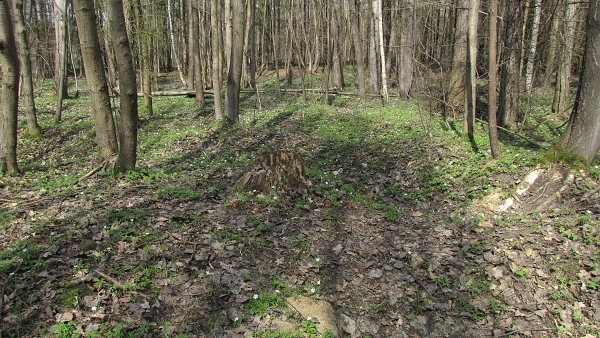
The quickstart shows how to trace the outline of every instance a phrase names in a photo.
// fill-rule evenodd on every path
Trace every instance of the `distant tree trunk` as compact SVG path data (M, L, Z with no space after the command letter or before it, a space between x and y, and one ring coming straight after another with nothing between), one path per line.
M107 13L111 29L110 34L112 38L115 50L119 80L120 99L119 150L119 155L116 164L116 168L119 172L124 173L129 170L134 170L137 158L137 129L138 121L137 88L136 79L128 37L122 0L108 0Z
M531 31L530 45L528 50L526 67L525 68L525 90L527 97L527 102L523 119L519 131L522 131L526 123L527 117L530 111L534 76L534 64L536 53L538 42L537 44L541 15L541 0L534 0L534 16Z
M358 93L359 97L364 99L366 97L365 84L365 70L363 52L363 45L360 38L361 37L359 29L359 16L356 7L355 0L349 0L350 16L350 22L355 54L355 58L357 69L357 79Z
M556 63L557 33L558 32L559 22L560 19L556 9L554 10L551 17L551 25L550 30L548 33L547 43L545 44L546 56L544 69L544 73L542 76L542 82L541 84L544 88L550 85L551 79L555 79Z
M183 85L186 86L186 81L185 81L179 58L177 50L176 41L175 39L173 25L171 0L166 0L167 4L167 20L169 32L170 40L171 50L173 54L173 59L175 60L175 64L178 71L179 77Z
M215 119L218 121L223 118L223 112L221 96L222 60L221 35L221 30L219 20L219 0L211 0L211 20L212 42L212 70L214 101Z
M276 23L276 7L274 4L274 0L271 0L271 18L270 22L273 57L277 89L277 96L279 97L281 94L281 87L279 69L279 35L278 26Z
M342 10L340 2L342 0L333 0L333 13L332 17L333 19L331 23L333 29L332 33L334 41L333 42L333 72L334 82L335 86L339 89L344 89L344 78L343 71L344 65L342 52L343 48L343 44L342 42L343 38L342 27Z
M0 172L3 173L15 174L19 173L17 161L17 126L18 104L19 78L19 64L14 36L13 27L9 4L7 0L0 0L0 69L2 73L1 107L0 126Z
M600 85L600 66L598 62L600 58L600 0L590 0L587 18L587 31L586 46L584 54L584 61L580 84L573 109L565 131L557 143L556 148L579 155L586 159L589 164L593 161L600 148L600 107L600 92L598 88Z
M226 52L230 53L230 61L227 82L227 87L225 109L227 118L231 121L235 122L239 121L239 101L244 44L245 12L246 14L244 3L242 0L232 0L232 17L237 18L233 21L232 30L231 50Z
M103 160L118 152L118 147L113 117L111 109L109 94L102 59L98 57L101 53L97 30L97 24L93 0L74 0L73 2L78 29L82 55L86 74L86 78L90 94L93 109L97 144L100 158Z
M476 78L477 38L478 17L479 9L479 0L469 0L468 32L467 39L468 43L468 47L466 67L467 68L466 77L466 93L467 91L466 101L467 105L465 115L464 132L468 134L469 139L474 143L474 128L476 104Z
M202 107L205 103L201 60L200 58L199 35L199 23L198 0L191 0L189 6L192 8L190 14L191 14L192 36L191 35L192 43L192 56L190 62L194 65L192 69L193 73L193 81L196 93L195 103L197 107Z
M382 5L382 0L373 0L372 10L375 23L376 39L378 43L379 49L379 54L380 60L379 62L381 74L382 97L385 104L389 98L387 83L387 79L385 65L385 54L384 47L385 45L384 40L383 29L382 12L383 14Z
M515 0L506 4L507 7L504 19L504 34L502 50L503 52L500 71L500 85L498 115L499 125L508 128L513 128L517 125L519 110L520 84L521 80L519 70L521 54L520 49L522 37L523 24L523 0Z
M241 0L224 0L224 26L225 34L223 39L224 43L223 49L225 52L224 60L224 64L229 68L231 55L230 53L232 46L233 21L238 19L233 17L232 12L232 8L233 2Z
M57 96L56 114L55 117L56 122L60 122L62 115L62 102L65 97L68 97L68 91L66 71L67 63L67 4L66 0L56 0L54 3L55 29L56 38L55 63L55 80Z
M250 0L250 4L251 8L250 13L250 23L251 23L249 35L249 49L250 53L249 62L249 82L251 88L256 88L256 67L257 55L256 46L257 48L256 37L257 33L256 26L256 0Z
M411 0L403 0L401 3L401 28L402 26L400 41L400 65L398 87L399 85L398 93L399 97L404 99L408 98L413 83L414 61L415 42L414 38L417 32L413 32L415 25L415 14L416 8L414 8L415 4L411 4Z
M140 48L141 56L140 54L142 80L143 102L144 111L149 115L153 115L152 88L152 64L151 60L152 40L150 33L147 26L148 25L147 14L142 9L141 0L135 0L135 9L137 21L137 37Z
M564 38L561 45L560 53L558 63L558 68L556 76L556 82L552 107L552 111L555 113L564 113L569 107L570 82L572 61L573 52L575 37L576 20L575 16L578 6L577 2L572 3L566 2L565 6L566 6L564 19L563 34Z
M456 114L464 111L465 103L465 82L467 43L467 36L468 6L469 0L456 0L456 15L454 31L454 39L452 63L452 68L450 74L448 93L448 106L451 112L452 119Z
M377 52L378 50L377 35L377 31L375 19L372 10L370 14L369 45L369 90L371 94L379 94L379 76Z
M37 135L41 134L42 130L38 123L34 98L34 90L33 79L27 32L24 20L23 5L23 0L13 0L13 5L16 35L18 42L18 47L20 56L20 67L22 72L24 105L29 135Z
M489 9L489 40L488 44L489 52L489 72L488 95L488 114L489 132L490 148L493 159L501 156L501 152L498 135L497 120L497 83L498 79L497 74L498 70L497 59L497 27L498 5L498 0L490 0Z

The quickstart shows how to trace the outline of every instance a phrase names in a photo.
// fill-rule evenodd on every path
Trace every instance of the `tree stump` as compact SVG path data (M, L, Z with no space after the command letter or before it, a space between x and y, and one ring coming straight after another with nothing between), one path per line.
M242 176L234 186L233 190L237 192L250 191L255 191L267 193L272 190L293 193L300 193L305 194L309 186L304 174L303 162L300 156L290 151L274 151L262 155L257 163L251 167L251 169Z

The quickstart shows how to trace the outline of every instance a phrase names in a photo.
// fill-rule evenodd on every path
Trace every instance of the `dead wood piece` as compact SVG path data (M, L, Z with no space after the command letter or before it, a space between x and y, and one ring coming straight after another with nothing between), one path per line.
M290 151L274 151L262 155L258 162L246 173L242 176L234 186L234 191L238 192L249 191L254 191L266 193L272 190L290 192L295 193L308 190L308 183L305 177L304 172L303 161L299 155Z

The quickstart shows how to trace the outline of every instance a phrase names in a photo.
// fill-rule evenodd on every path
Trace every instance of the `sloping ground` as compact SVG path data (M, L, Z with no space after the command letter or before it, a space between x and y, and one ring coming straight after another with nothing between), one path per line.
M0 332L16 336L193 337L269 336L265 330L281 327L280 322L296 322L300 331L306 323L297 312L282 305L285 298L301 295L328 301L337 312L339 332L348 337L387 337L596 336L600 334L599 257L600 253L599 203L595 175L576 175L563 196L546 209L533 212L516 208L506 213L494 212L474 201L496 190L501 200L511 195L517 181L533 168L537 151L505 138L505 159L494 162L485 153L473 154L455 133L430 126L432 137L423 136L414 106L400 102L384 108L357 101L334 102L337 107L289 102L273 103L271 111L245 115L239 128L214 125L184 100L168 99L156 102L160 113L141 122L139 171L119 178L105 172L76 184L76 180L95 166L88 117L67 117L62 130L49 131L41 141L23 140L22 166L28 171L22 178L4 177L1 194L2 220L0 275L3 287ZM304 158L310 188L307 196L252 192L236 194L230 189L261 153L281 149L295 150Z

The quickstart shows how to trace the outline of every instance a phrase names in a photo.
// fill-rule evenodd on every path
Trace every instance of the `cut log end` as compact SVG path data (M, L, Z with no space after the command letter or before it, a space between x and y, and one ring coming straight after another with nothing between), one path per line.
M309 186L304 173L303 161L299 155L290 151L274 151L262 155L258 161L242 176L234 186L233 190L237 192L254 191L266 193L274 190L280 192L296 193L308 190Z

